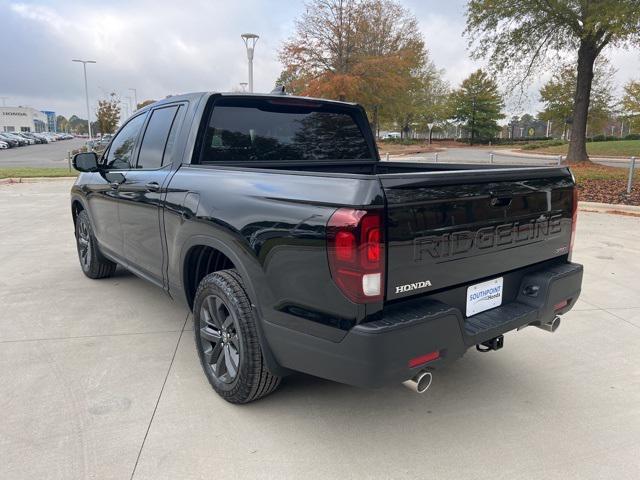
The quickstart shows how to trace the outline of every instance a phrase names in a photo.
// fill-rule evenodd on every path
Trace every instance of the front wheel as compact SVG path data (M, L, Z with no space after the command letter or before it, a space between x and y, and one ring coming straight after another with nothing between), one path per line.
M245 291L241 277L234 268L210 274L201 281L194 300L194 330L196 346L203 369L213 389L223 398L232 403L247 403L265 396L274 391L280 383L280 378L272 374L267 368L259 341L250 301Z
M76 219L75 232L79 260L83 273L88 277L92 279L97 279L109 277L114 273L117 265L103 256L99 250L92 229L89 217L86 211L82 210Z

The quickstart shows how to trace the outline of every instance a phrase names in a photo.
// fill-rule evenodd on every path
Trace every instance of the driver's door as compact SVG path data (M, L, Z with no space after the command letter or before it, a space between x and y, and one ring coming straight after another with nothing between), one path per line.
M123 231L118 212L119 194L119 189L124 180L134 158L134 154L146 114L141 114L131 119L121 128L113 139L108 149L102 157L98 171L92 174L91 178L85 185L89 207L89 212L95 236L101 250L113 259L122 261L124 258Z

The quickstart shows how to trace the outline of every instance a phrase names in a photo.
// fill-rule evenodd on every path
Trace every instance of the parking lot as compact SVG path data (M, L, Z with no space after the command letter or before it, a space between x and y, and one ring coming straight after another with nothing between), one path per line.
M4 150L0 150L0 168L5 167L68 167L67 153L71 151L79 148L86 143L86 139L77 138L75 139L58 141L54 143L44 144L39 144L13 148Z
M289 376L273 395L246 406L233 406L220 399L210 388L200 368L193 343L190 313L155 287L122 270L107 280L93 281L84 277L77 262L69 204L69 180L0 185L0 479L96 479L289 478L363 478L638 479L640 474L640 217L580 212L574 260L586 265L582 297L554 335L532 328L506 335L504 350L484 354L470 350L461 361L435 374L433 386L425 395L417 395L397 384L378 390L363 390L302 375Z

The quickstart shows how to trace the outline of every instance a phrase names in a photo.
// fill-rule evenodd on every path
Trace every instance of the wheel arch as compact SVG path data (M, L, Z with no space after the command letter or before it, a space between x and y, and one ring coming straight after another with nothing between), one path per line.
M290 372L278 364L265 337L262 326L262 316L255 286L249 269L240 254L223 242L213 237L202 235L197 235L189 239L183 246L180 261L180 275L182 282L183 295L191 311L193 311L193 301L198 284L193 285L194 281L199 278L198 282L208 274L228 268L233 268L237 270L241 277L255 317L258 336L267 365L273 373L282 377ZM195 255L200 256L200 260L214 266L217 261L218 266L224 265L226 267L211 270L207 268L202 269L197 275L189 269L196 267L193 263ZM212 249L207 251L202 249ZM208 272L203 274L203 270Z
M81 200L77 197L73 198L72 197L71 205L71 209L72 217L74 225L75 226L77 218L81 211L86 210L85 206Z

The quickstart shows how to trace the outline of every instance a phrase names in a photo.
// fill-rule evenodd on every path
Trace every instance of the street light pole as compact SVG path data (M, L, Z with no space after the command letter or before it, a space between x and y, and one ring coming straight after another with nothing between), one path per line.
M134 110L135 112L138 108L137 90L134 88L129 88L129 90L133 92L134 96L134 102L135 102L134 106Z
M86 102L87 114L87 118L89 141L93 140L92 139L90 113L87 78L86 68L86 64L90 63L95 65L96 61L74 59L71 61L83 64L84 77L85 91Z
M240 36L244 41L247 52L248 64L248 68L249 78L248 80L249 92L253 93L254 89L253 80L253 62L254 52L255 46L260 36L250 33L245 33Z

